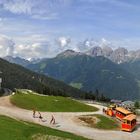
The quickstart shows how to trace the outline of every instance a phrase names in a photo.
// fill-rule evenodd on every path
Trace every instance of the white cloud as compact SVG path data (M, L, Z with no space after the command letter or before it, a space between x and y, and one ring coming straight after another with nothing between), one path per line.
M58 19L58 13L50 13L50 14L42 16L42 14L36 14L32 15L33 20L34 19L47 20L53 20Z
M111 44L112 43L104 38L103 37L99 43L100 48L101 47L110 46Z
M56 40L58 44L61 48L63 48L69 45L71 41L71 39L66 37L60 37Z
M16 41L20 44L27 44L32 43L33 44L35 42L44 42L48 41L48 36L47 35L37 34L33 34L25 35L27 34L24 35L15 37Z
M46 36L47 35L44 36L40 34L33 34L33 35L16 38L15 42L8 37L3 35L0 35L0 57L3 57L9 55L13 56L17 56L28 59L33 58L40 58L53 57L59 53L68 49L73 49L71 50L79 51L83 52L88 50L93 47L98 46L102 47L102 48L107 46L108 47L114 48L123 47L130 49L130 48L135 47L134 49L139 49L139 45L140 39L138 38L131 38L120 40L114 40L108 41L107 39L103 38L99 40L89 39L87 39L77 44L77 41L73 40L71 43L71 39L67 37L60 37L56 40L53 40ZM57 41L57 46L56 44Z
M2 0L4 1L0 1L0 7L2 7L2 10L5 10L15 14L25 14L31 17L31 18L43 20L51 20L58 19L58 13L56 9L68 6L71 4L71 0Z
M78 50L84 52L82 51L86 51L93 47L98 45L99 44L98 41L97 41L93 39L85 39L84 41L80 42L77 44L77 48Z
M33 34L35 35L31 35L26 37L21 38L23 37L16 38L15 43L16 41L16 44L10 39L7 37L3 35L0 35L0 57L4 57L8 55L13 56L18 56L26 59L35 58L53 57L54 56L58 53L58 49L61 47L55 46L57 47L51 45L48 40L47 37L39 34Z
M96 46L98 46L102 48L107 47L112 47L110 48L114 49L118 47L118 44L114 42L108 40L104 38L99 39L101 40L89 39L87 39L83 41L78 43L77 45L77 49L78 51L82 51L83 52L88 50Z
M34 58L38 58L51 57L52 54L51 53L50 44L47 42L44 42L40 43L34 43L30 45L22 45L24 44L18 45L16 46L14 51L14 55L22 57L27 59Z
M8 1L8 0L5 2L3 2L3 7L4 9L16 14L21 14L22 13L27 14L31 14L31 10L33 6L33 2L32 4L31 0L12 0Z
M14 48L14 44L15 45L13 41L7 37L2 35L0 35L0 57L3 57L9 55L13 55Z

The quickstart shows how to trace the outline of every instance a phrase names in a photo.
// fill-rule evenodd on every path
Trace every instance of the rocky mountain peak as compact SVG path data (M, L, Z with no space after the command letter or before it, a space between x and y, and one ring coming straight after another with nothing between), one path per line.
M88 55L95 56L102 56L103 55L103 51L101 47L97 46L94 47L87 52Z
M67 57L71 56L82 55L82 53L81 52L77 52L73 50L67 50L57 55L57 57Z
M128 55L128 50L124 48L120 47L116 49L112 52L112 53L109 58L114 62L119 64L124 62L127 61L127 56L128 58L127 53Z
M108 46L105 46L102 48L103 54L105 57L109 57L113 52L113 49L112 48Z
M129 51L125 48L121 47L118 47L118 48L114 50L109 46L105 45L107 46L99 47L101 46L96 46L91 49L90 50L86 52L86 54L94 57L99 56L103 56L118 64L126 62L131 60L140 59L140 50L134 51Z

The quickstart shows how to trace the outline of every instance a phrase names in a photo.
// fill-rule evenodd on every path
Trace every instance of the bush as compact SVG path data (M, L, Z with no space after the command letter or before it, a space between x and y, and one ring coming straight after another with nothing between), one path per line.
M140 108L140 105L138 101L136 101L134 105L136 109L137 108Z

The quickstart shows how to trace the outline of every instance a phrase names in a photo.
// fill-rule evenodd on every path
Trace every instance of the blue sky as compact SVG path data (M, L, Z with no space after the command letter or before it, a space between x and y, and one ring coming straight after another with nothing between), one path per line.
M136 0L0 0L0 56L8 55L12 55L19 56L27 58L38 57L50 57L54 56L58 53L66 49L73 49L79 51L84 51L89 49L95 45L92 44L100 44L104 43L113 47L125 47L131 50L134 49L140 49L140 1ZM84 45L80 48L78 44ZM88 40L90 45L86 45Z

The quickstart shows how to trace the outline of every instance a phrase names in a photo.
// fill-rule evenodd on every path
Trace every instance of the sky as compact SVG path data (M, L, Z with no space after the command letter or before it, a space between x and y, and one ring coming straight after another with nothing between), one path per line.
M0 58L9 55L22 57L28 59L33 58L37 58L52 57L63 51L67 49L72 49L76 51L86 51L96 45L100 46L105 45L111 46L113 48L124 47L130 50L135 50L140 49L140 0L0 0Z

